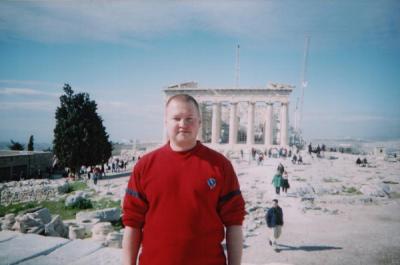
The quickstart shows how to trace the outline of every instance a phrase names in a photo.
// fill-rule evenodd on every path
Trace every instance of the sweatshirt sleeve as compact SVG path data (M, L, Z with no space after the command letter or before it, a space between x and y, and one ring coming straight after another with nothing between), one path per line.
M237 177L231 164L229 161L226 161L224 168L224 183L221 195L219 199L219 203L218 208L220 217L223 223L226 227L234 225L242 225L244 219L245 213L245 203L241 193L239 183Z
M140 180L141 176L140 171L140 163L135 165L133 170L125 192L124 200L123 205L123 213L122 220L124 225L135 228L140 229L142 228L145 220L145 215L148 208L148 204L144 193L140 185Z

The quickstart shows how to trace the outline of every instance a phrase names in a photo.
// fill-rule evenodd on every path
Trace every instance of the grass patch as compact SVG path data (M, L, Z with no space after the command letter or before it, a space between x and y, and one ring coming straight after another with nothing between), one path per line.
M399 199L400 197L400 193L398 192L392 192L389 194L389 198L394 199Z
M69 208L64 206L65 200L60 200L58 201L50 201L34 202L20 203L12 204L5 206L0 206L0 218L6 214L11 213L17 214L23 211L37 207L41 207L48 208L52 215L60 215L63 220L74 219L77 212L82 211L79 209Z
M350 194L356 195L360 195L362 194L359 190L354 187L349 187L347 188L343 188L343 192Z
M37 207L37 203L35 202L30 202L26 203L21 203L11 204L6 206L0 205L0 217L2 217L10 213L17 214L22 211L33 208Z
M71 185L74 191L83 190L87 189L88 187L87 183L82 181L76 181L72 183L71 184Z
M308 181L304 178L298 177L299 178L294 178L295 181L304 182Z
M94 210L95 209L115 208L114 207L120 208L121 206L121 202L120 200L116 201L111 200L106 198L103 198L97 201L94 201L92 202Z
M38 204L43 207L50 209L49 210L52 215L59 215L63 219L61 220L75 219L76 213L77 213L82 210L78 208L65 207L65 200L60 200L58 201L44 201Z
M68 189L66 193L70 193L74 191L84 190L88 188L88 186L85 182L81 181L76 181L72 182L68 182L70 183L67 185L69 185Z
M113 222L111 223L114 230L115 231L117 232L124 228L122 221L123 220L118 220L120 221Z
M340 182L340 180L333 178L323 178L323 181L327 183L331 183Z
M82 198L81 199L76 201L75 203L68 207L68 208L79 209L86 209L93 208L93 207L92 203L90 199Z

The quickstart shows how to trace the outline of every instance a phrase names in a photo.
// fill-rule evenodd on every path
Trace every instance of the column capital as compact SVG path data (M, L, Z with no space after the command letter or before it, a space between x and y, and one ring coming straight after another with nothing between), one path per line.
M236 105L240 102L234 102L233 101L229 102L231 105Z
M281 104L282 106L287 105L290 103L288 102L281 102Z
M272 107L273 103L273 102L268 101L264 103L266 103L266 105L271 105Z

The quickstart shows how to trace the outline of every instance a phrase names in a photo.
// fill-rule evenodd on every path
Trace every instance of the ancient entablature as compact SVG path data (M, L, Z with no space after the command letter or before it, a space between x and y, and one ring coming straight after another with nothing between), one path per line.
M284 84L272 83L263 88L211 88L199 87L196 82L189 82L169 86L164 90L165 96L165 100L174 95L182 93L188 94L194 97L199 103L202 117L202 127L199 132L198 138L203 142L216 146L229 145L230 148L235 149L244 147L267 148L274 146L279 146L286 147L288 144L288 112L289 96L292 91L294 86ZM229 110L229 118L223 121L222 116L223 110ZM238 111L239 105L241 110L246 109L247 115L243 115L242 111ZM240 121L246 121L246 126L241 126ZM255 117L259 122L255 125Z

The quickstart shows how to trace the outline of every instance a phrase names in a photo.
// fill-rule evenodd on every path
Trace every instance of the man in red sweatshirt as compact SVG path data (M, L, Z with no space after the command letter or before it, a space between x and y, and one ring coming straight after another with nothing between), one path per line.
M228 265L240 265L243 245L242 225L245 213L244 202L236 175L229 160L222 155L201 144L196 138L201 122L198 104L193 97L183 94L171 96L166 105L165 123L169 140L166 145L144 156L135 166L128 184L123 204L123 222L125 226L123 242L123 258L124 264L136 264L138 254L141 246L139 265L226 265L228 259ZM227 252L227 260L221 242L226 238Z

